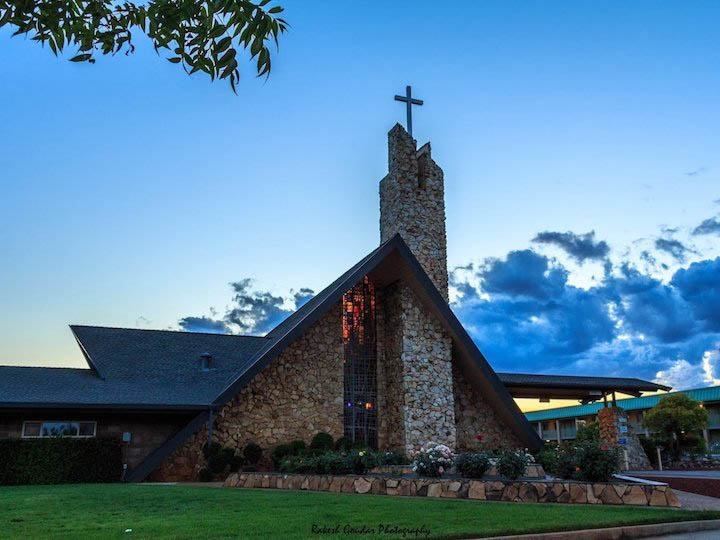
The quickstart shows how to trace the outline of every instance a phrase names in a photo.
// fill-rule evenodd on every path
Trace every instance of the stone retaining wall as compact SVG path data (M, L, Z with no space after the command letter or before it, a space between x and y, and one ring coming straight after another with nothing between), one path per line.
M500 481L460 479L426 479L351 475L343 476L271 473L233 473L225 480L224 487L282 489L407 496L419 496L519 502L549 502L583 504L662 506L680 507L678 499L667 485L642 485L630 483L590 483L544 480L540 481Z

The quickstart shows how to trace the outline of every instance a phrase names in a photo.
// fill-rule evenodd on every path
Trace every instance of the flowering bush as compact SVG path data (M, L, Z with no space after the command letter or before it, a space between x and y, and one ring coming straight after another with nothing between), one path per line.
M433 443L422 449L414 455L412 466L413 471L420 476L436 477L440 477L452 467L454 459L454 455L451 449L444 445L439 445Z
M528 465L534 462L533 456L522 450L513 450L507 449L500 452L497 461L496 466L498 474L512 480L514 480L524 475Z

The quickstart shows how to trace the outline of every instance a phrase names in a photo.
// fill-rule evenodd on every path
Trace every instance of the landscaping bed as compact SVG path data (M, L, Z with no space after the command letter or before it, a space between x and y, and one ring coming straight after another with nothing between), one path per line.
M679 507L680 503L668 485L651 485L626 482L599 483L547 480L475 480L463 478L411 478L404 476L392 477L384 475L338 475L259 473L242 472L230 474L223 486L233 488L254 488L319 491L345 493L488 500L514 502L568 503L577 504L656 506L661 507Z

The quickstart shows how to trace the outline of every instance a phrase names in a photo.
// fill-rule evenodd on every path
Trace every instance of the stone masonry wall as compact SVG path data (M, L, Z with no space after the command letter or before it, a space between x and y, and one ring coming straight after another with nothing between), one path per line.
M662 507L679 507L680 503L672 489L665 484L643 485L623 482L597 483L543 480L531 481L519 481L419 478L347 475L342 476L302 474L252 473L233 473L224 481L224 488L257 488L318 491L399 496L432 497L534 503L558 503L608 505L628 505Z
M383 332L385 348L381 356L386 386L390 389L385 401L386 418L381 422L388 445L412 453L431 441L454 447L456 443L452 378L452 344L442 327L422 306L408 286L401 283L387 288L382 306L387 323ZM396 234L400 234L444 298L448 300L448 284L443 172L432 159L429 143L417 150L415 140L397 123L388 134L388 175L380 181L381 242L387 241ZM402 415L402 428L394 433L388 427L397 422Z
M335 439L343 436L343 348L341 330L340 304L336 304L326 315L290 346L219 412L215 436L217 441L225 446L240 448L249 442L255 442L264 448L268 448L297 439L302 439L309 443L312 436L319 431L329 432Z
M452 383L452 344L439 322L427 312L407 285L399 283L384 290L384 300L381 305L386 322L384 330L386 346L382 358L390 396L384 410L379 410L381 417L386 416L382 424L387 435L384 439L389 447L398 448L410 454L430 442L445 444L454 449L456 440L455 435L454 403ZM400 429L393 432L393 424L401 422Z
M403 387L402 342L402 332L398 331L402 323L400 301L400 296L397 292L398 284L394 284L376 292L376 312L378 347L377 381L378 401L378 448L383 449L392 449L405 452L404 392Z
M482 436L482 444L488 447L499 447L522 448L520 441L510 429L502 423L492 408L478 391L469 384L459 367L453 362L453 390L455 397L455 415L457 439L457 448L459 452L477 450L479 442L476 438L478 434Z
M336 304L329 312L260 373L216 414L213 442L240 450L250 441L259 444L264 450L264 461L268 460L273 447L299 438L309 443L313 435L320 431L329 432L335 439L343 436L343 353L341 329L340 305ZM207 436L204 427L173 453L153 475L153 479L166 481L196 478L197 473L203 465L201 450Z
M388 175L380 181L380 219L381 241L385 242L399 232L445 299L448 300L448 281L443 171L432 159L429 143L416 151L416 141L397 123L388 134Z

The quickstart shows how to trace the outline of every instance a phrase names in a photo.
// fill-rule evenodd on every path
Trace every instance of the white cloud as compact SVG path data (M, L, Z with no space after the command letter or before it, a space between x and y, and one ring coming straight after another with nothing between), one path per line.
M701 387L705 385L704 377L704 373L701 365L693 365L684 359L678 359L670 365L667 369L656 372L655 383L671 386L675 390Z
M669 367L656 373L655 382L669 386L676 390L702 387L720 385L720 378L716 378L716 373L720 364L720 351L716 350L708 350L703 355L701 362L695 365L691 364L686 360L681 358L672 363Z
M715 377L715 373L717 372L718 364L720 364L720 350L709 350L704 353L702 360L702 366L705 376L705 381L711 385L720 385L720 379Z

